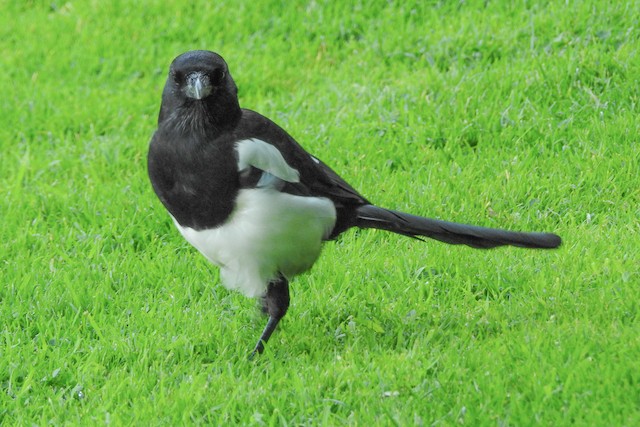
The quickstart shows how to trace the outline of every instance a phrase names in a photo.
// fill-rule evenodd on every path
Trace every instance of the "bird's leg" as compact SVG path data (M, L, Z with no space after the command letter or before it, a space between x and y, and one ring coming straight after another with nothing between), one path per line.
M261 354L264 350L265 345L276 328L280 320L286 313L288 309L290 301L288 281L284 276L280 275L277 279L272 280L268 285L266 294L262 299L262 309L269 317L268 321L255 347L250 356L251 359L257 354Z

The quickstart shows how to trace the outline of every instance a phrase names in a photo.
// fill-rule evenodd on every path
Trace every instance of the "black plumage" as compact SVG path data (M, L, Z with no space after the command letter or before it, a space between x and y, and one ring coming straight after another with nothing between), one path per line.
M223 270L229 288L237 289L248 295L261 297L269 321L254 350L260 352L289 306L288 280L292 276L310 268L318 255L322 241L336 238L339 234L352 227L381 229L412 237L427 237L453 244L462 244L477 248L490 248L507 245L529 248L556 248L562 243L559 236L549 233L523 233L473 226L420 217L375 206L326 165L308 153L285 131L266 117L239 106L236 86L222 57L210 51L191 51L178 56L172 63L162 97L157 129L152 138L148 156L148 171L153 188L184 236L206 256Z

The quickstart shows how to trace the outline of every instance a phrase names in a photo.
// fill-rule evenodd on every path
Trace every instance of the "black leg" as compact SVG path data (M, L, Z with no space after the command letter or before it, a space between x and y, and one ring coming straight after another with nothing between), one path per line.
M266 294L262 300L262 304L263 310L269 317L268 321L253 351L250 355L250 360L257 354L261 354L264 350L265 345L276 328L280 320L286 313L288 309L290 301L288 281L283 275L269 283Z

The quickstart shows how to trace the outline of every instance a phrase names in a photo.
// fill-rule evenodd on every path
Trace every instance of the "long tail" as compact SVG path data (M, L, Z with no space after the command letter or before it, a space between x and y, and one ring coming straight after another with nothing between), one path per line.
M359 227L380 229L412 237L427 237L451 244L463 244L476 248L486 249L506 245L530 248L550 249L560 247L562 240L558 235L550 233L528 232L516 232L455 223L422 217L386 209L371 205L365 205L358 208L356 224Z

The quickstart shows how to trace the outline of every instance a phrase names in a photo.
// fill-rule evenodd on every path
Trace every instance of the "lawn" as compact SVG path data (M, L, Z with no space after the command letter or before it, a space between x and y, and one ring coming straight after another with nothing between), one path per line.
M639 96L640 2L380 1L362 2L296 1L179 2L175 1L0 1L0 89L0 218L0 424L7 425L554 425L640 426L640 145ZM261 357L251 362L246 358L265 322L254 301L220 287L217 270L183 240L151 189L146 172L147 144L153 132L169 62L182 51L205 48L224 55L238 86L241 104L273 119L372 200L381 206L449 220L526 231L551 231L562 235L565 244L555 252L504 248L485 251L409 239L376 231L350 231L327 245L314 269L292 282L292 306Z

